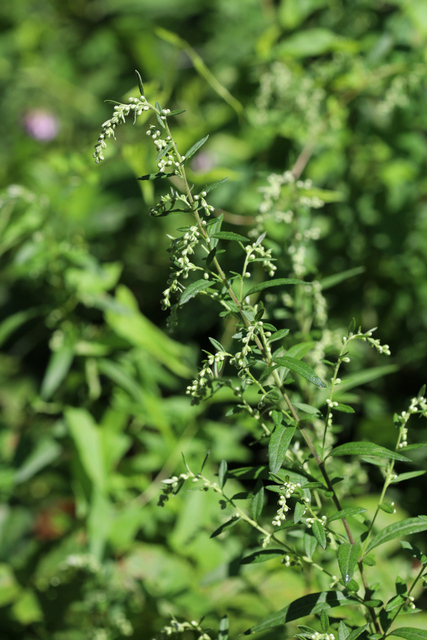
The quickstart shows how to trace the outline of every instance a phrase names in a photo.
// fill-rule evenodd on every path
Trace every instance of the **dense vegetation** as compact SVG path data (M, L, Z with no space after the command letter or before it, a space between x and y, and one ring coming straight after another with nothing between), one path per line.
M229 614L232 638L315 587L317 578L274 560L246 566L240 560L260 544L259 534L238 525L219 537L209 538L231 515L221 513L214 491L182 491L161 508L157 504L169 477L186 473L181 454L195 474L210 450L203 474L224 484L227 469L233 492L259 497L253 477L232 470L267 464L267 445L250 414L231 414L232 394L224 387L206 402L194 403L186 392L214 339L230 348L232 326L207 295L190 296L170 334L161 302L170 272L169 238L190 221L187 215L149 216L170 182L135 179L156 170L156 151L144 131L157 121L147 113L117 130L117 141L109 140L102 166L94 164L92 153L102 123L111 117L110 98L122 102L139 95L134 69L140 70L148 99L184 112L170 122L181 154L209 133L209 138L185 166L195 193L228 177L208 198L223 220L222 231L250 237L252 228L267 232L265 246L277 262L277 277L320 282L305 298L305 286L261 294L270 323L290 331L295 344L323 342L323 358L335 363L353 317L363 333L378 325L377 337L390 346L391 356L385 362L377 350L358 340L345 372L350 380L338 400L356 411L336 416L335 442L368 441L393 450L405 426L399 418L424 384L427 341L426 79L427 13L423 1L398 2L325 0L161 0L67 2L23 0L1 6L0 68L2 140L0 162L2 189L0 200L0 382L0 638L61 640L151 638L171 619L204 621L216 638L220 616ZM348 477L348 507L367 507L373 514L390 467L348 459L337 461L337 472ZM425 478L421 476L391 486L375 526L383 527L425 513ZM391 597L397 576L409 581L411 562L396 540L379 555L375 569L382 600ZM240 247L223 237L222 263L227 273L242 272ZM314 404L327 416L313 385L294 374L298 404ZM400 625L427 628L426 600L419 584L413 594L418 610ZM301 175L298 217L285 214L298 208L289 182L274 182L288 170ZM413 417L409 426L408 443L426 442L426 422ZM322 380L332 372L307 351L301 355ZM408 452L413 469L426 469L424 448ZM292 637L296 627L263 631L259 637ZM275 517L275 492L264 501L268 521ZM254 286L267 277L260 262L253 269ZM314 629L329 629L327 620L318 616ZM410 537L424 552L423 533Z

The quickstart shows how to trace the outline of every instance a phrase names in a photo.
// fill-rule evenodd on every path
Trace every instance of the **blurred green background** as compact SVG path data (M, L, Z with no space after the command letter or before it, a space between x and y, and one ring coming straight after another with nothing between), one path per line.
M171 613L191 618L232 608L242 630L279 605L301 585L296 574L283 585L281 570L243 572L235 564L245 544L238 536L219 542L208 537L219 520L214 497L192 492L160 509L156 506L161 480L179 468L181 452L198 465L210 448L212 471L223 457L250 465L246 422L218 423L215 408L192 407L183 394L208 336L221 334L215 313L199 301L183 313L177 332L168 337L159 301L168 276L167 233L173 234L177 218L151 219L147 213L155 198L152 183L137 182L136 177L153 170L154 155L142 123L119 128L117 142L109 142L104 164L95 166L91 155L102 123L110 117L112 107L103 101L137 95L134 69L140 70L149 96L172 108L187 109L175 122L176 139L183 150L208 133L209 142L192 162L188 173L197 186L229 176L228 182L214 194L213 203L224 211L231 230L243 231L256 213L268 173L289 170L304 149L313 153L303 175L320 188L340 192L340 200L326 205L317 216L322 230L316 258L318 280L362 265L363 272L326 291L332 328L347 327L352 317L366 329L379 325L381 341L390 344L397 371L362 392L357 433L392 447L391 414L404 408L426 380L427 275L426 84L427 4L422 0L83 0L19 0L0 4L0 303L0 638L65 640L151 638ZM423 489L419 482L405 496L405 507L412 516L422 511ZM363 355L361 367L378 363L373 353ZM426 436L419 426L412 439Z

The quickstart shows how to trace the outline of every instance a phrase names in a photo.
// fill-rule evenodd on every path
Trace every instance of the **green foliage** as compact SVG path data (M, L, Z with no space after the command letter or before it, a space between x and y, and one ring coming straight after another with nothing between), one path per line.
M2 121L0 219L0 493L0 638L65 640L176 637L226 640L250 629L267 638L286 633L287 637L350 640L395 636L415 640L425 638L426 614L422 585L426 567L424 497L425 390L416 395L424 380L427 280L424 161L426 20L422 3L263 1L213 0L65 3L22 0L0 8L0 76ZM102 171L91 164L91 140L102 121L95 159L107 159ZM364 327L376 325L390 347L351 323L352 316ZM392 353L394 363L383 366L376 357ZM169 313L167 336L158 300ZM114 92L119 102L101 103Z

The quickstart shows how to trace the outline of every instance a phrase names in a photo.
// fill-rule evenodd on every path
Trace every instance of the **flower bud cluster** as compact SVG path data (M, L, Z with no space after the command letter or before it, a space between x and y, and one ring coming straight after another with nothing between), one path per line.
M211 638L202 628L199 623L193 620L190 622L180 622L174 619L172 619L169 625L164 626L161 630L155 637L153 640L164 640L165 638L174 637L178 634L183 634L187 631L192 631L198 633L197 640L211 640Z
M310 640L335 640L335 635L332 633L325 633L315 632L312 636L311 634Z
M162 493L159 497L158 505L163 506L168 500L171 494L176 495L186 481L190 478L194 478L194 474L189 472L187 473L183 473L178 476L173 476L170 478L162 480Z
M244 336L243 333L244 329L242 327L242 332L235 335L234 338L240 338L243 345L242 349L238 352L230 359L230 363L239 369L245 368L249 362L247 358L254 348L249 344L255 341L257 336L263 329L263 321L257 321L253 324L246 328L246 332Z
M272 521L272 526L280 526L282 522L286 520L286 513L291 509L287 504L287 500L295 493L299 492L301 485L300 483L294 483L289 481L280 486L280 495L278 503L279 509L277 510L276 515Z
M245 246L245 250L247 254L247 259L248 263L253 262L261 261L263 267L270 277L274 276L274 274L277 268L273 263L272 254L272 249L265 250L262 244L253 243L255 244L247 245Z
M417 414L427 418L427 399L421 395L420 397L413 397L407 411L404 411L400 414L394 416L394 422L396 426L400 431L399 448L402 449L408 445L408 432L407 423L412 415Z
M198 209L202 209L207 217L209 217L212 212L214 211L214 207L211 205L209 205L205 199L207 195L207 191L202 191L201 193L194 196L194 200L196 205Z
M220 351L213 355L209 353L207 359L203 360L203 365L197 377L186 389L186 394L192 396L192 404L199 404L200 401L205 398L208 392L212 387L212 383L220 378L220 371L222 368L227 357L232 355L224 351Z
M388 344L381 345L380 340L372 338L373 333L376 329L376 327L364 333L361 331L361 327L356 334L350 332L348 336L344 336L342 339L343 345L350 340L357 339L364 341L366 341L381 354L389 356L391 354L390 349Z
M144 97L142 96L139 98L129 98L129 103L125 104L121 103L114 106L114 112L112 118L103 123L101 133L98 139L93 156L97 164L104 159L103 152L107 145L106 143L106 139L113 138L115 139L115 129L120 124L125 123L126 117L133 112L135 118L151 108Z
M179 293L183 291L184 287L179 281L180 278L187 279L190 272L200 269L190 261L189 256L193 254L196 246L200 239L200 232L197 225L193 225L180 237L172 240L171 245L169 250L172 254L171 260L172 264L171 271L171 277L167 280L168 288L163 291L162 308L167 310L171 305L171 296ZM179 196L188 207L188 202L183 195Z
M311 529L315 521L317 521L324 526L326 525L327 521L327 516L323 516L320 518L316 517L306 518L306 525L308 529Z

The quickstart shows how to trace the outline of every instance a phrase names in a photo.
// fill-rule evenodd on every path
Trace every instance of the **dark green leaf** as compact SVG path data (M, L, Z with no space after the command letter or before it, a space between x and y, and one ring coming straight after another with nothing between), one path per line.
M220 465L219 464L218 479L218 483L220 488L223 489L227 479L227 475L228 467L226 460L222 459Z
M292 440L295 431L295 427L287 427L283 425L278 425L270 437L268 452L269 462L269 466L271 473L277 473L281 467L285 458L287 450Z
M294 358L299 360L307 354L311 350L317 345L313 340L308 342L304 342L292 345L286 352L286 356Z
M151 180L149 181L162 179L170 177L175 174L171 173L157 172L159 173L153 173L142 176L137 178L139 180Z
M155 162L158 163L160 159L164 157L170 150L172 147L172 142L169 142L163 149L159 150L158 154L156 155Z
M423 630L419 628L409 627L400 627L389 632L390 635L392 635L404 638L406 640L427 640L427 630Z
M326 611L327 610L322 610L320 618L321 626L323 633L325 633L328 631L329 627L329 617Z
M406 602L407 598L401 595L397 595L393 597L386 603L385 608L385 612L389 612L396 608L401 606Z
M208 450L203 461L200 471L200 473L203 473L203 470L209 457L210 453Z
M328 518L328 522L330 522L341 519L353 516L354 515L361 513L366 512L366 508L354 507L351 507L344 509L335 513L329 517Z
M324 549L326 548L326 539L325 530L323 526L319 520L315 520L312 525L312 530L315 537L320 546Z
M295 358L287 356L282 356L274 359L276 366L283 366L303 377L319 387L326 387L326 385L315 373L311 367L305 363Z
M367 548L366 553L379 546L394 539L399 538L416 533L427 530L427 517L425 520L421 517L417 517L413 518L409 518L396 523L394 523L386 527L373 538Z
M345 596L342 592L336 591L324 591L303 596L282 609L268 616L262 621L256 625L245 631L245 635L262 631L300 618L310 614L320 613L321 611L341 606L358 604L357 600Z
M427 556L415 545L407 541L401 541L401 543L402 547L406 550L415 558L422 564L426 564L427 562Z
M361 544L358 542L352 545L345 542L340 545L338 551L338 562L344 584L347 585L352 578L361 553Z
M282 557L285 553L285 551L280 549L262 549L264 550L257 551L250 554L241 559L240 564L248 564L265 562L271 559Z
M395 509L393 504L389 502L385 502L378 505L381 510L386 513L391 514L395 512Z
M211 235L213 236L210 237L214 237L218 239L234 241L245 242L249 242L249 239L242 235L232 232L221 231Z
M179 115L185 112L187 110L183 109L178 109L180 110L172 110L168 115L168 117L175 116Z
M209 137L209 135L208 135L196 142L184 155L185 155L185 159L186 161L189 159L205 144Z
M255 489L250 508L251 516L253 520L258 521L259 518L262 512L264 500L264 489L263 482L259 479L258 479L255 486Z
M225 351L224 347L222 346L220 342L219 342L215 339L211 337L209 337L209 340L213 346L218 350L216 351Z
M143 98L144 94L144 89L142 79L140 74L137 69L135 71L137 78L138 87L140 92L140 94Z
M223 524L219 527L211 534L210 538L214 538L231 528L240 520L240 517L236 516L235 516Z
M350 442L345 444L340 445L332 450L329 455L333 456L340 455L357 455L370 456L403 461L409 461L409 459L404 456L372 442Z
M245 295L250 295L272 287L286 285L295 285L300 284L309 285L309 283L299 280L291 278L281 278L269 280L254 286Z
M196 296L199 292L204 291L214 284L214 283L208 280L204 279L200 279L190 284L181 295L179 302L180 305L186 304L189 300Z

